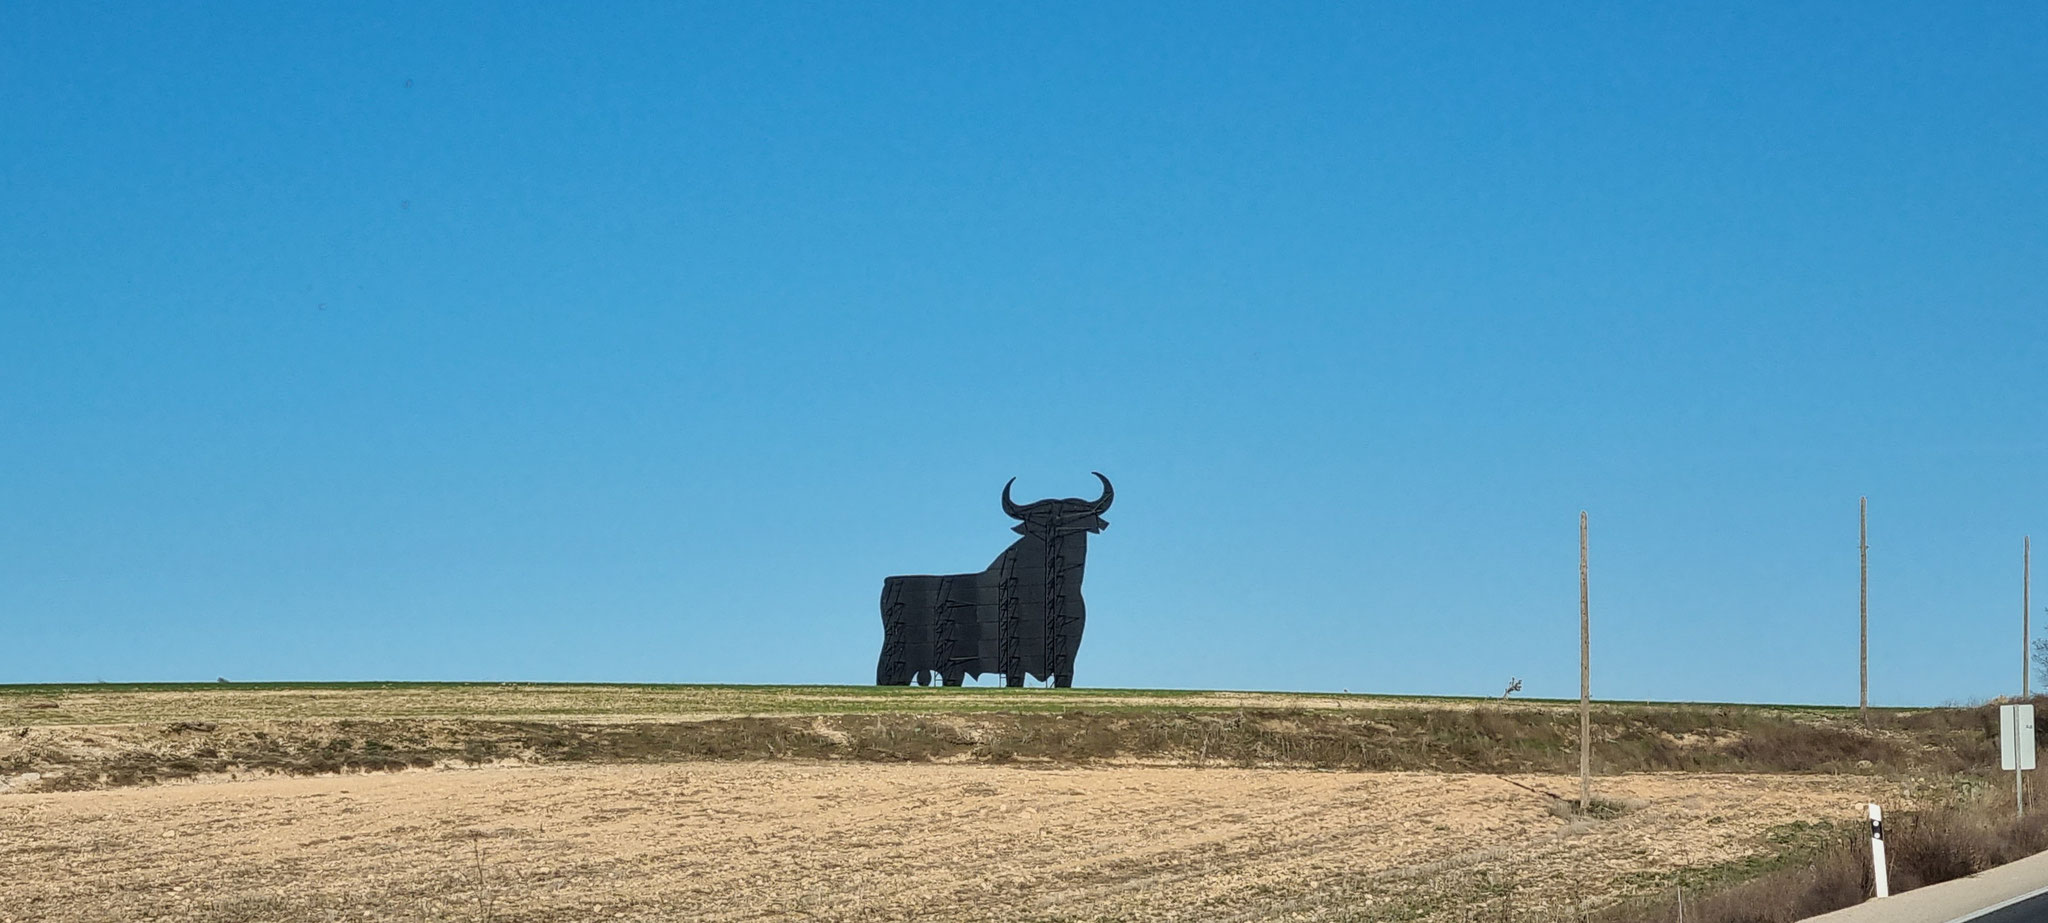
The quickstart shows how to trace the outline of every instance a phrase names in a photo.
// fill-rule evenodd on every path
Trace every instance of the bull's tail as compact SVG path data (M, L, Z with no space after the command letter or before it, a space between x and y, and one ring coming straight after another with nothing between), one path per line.
M903 589L904 577L890 577L885 579L881 599L881 614L884 636L878 663L876 685L910 685L913 669L909 656L907 615Z

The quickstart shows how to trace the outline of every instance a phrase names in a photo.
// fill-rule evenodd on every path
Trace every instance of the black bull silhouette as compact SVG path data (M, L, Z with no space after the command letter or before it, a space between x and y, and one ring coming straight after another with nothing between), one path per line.
M884 638L877 674L877 685L929 684L934 674L949 686L959 686L966 675L1003 674L1007 686L1023 686L1026 674L1069 688L1086 615L1081 590L1088 534L1101 532L1109 525L1102 517L1113 501L1113 489L1107 477L1095 472L1103 487L1099 500L1047 499L1019 507L1009 497L1013 479L1003 488L1002 509L1020 523L1012 529L1022 536L980 574L891 576L884 581L881 603Z

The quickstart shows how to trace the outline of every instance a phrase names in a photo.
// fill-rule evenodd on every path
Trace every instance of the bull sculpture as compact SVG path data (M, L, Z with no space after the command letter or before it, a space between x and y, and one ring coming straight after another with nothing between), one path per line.
M1022 536L979 574L891 576L885 579L880 603L884 634L877 675L877 685L929 685L935 676L948 686L960 686L964 677L1000 673L1009 687L1021 687L1027 675L1051 681L1055 687L1069 688L1086 616L1081 591L1088 534L1102 532L1109 524L1101 517L1111 506L1114 491L1107 477L1095 472L1103 487L1099 500L1047 499L1019 507L1010 497L1014 477L1002 490L1002 510L1019 523L1012 529Z

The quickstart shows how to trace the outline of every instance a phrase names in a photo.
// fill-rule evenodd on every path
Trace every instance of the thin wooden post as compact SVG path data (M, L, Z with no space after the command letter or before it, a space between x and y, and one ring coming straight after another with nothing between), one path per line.
M1867 497L1859 498L1860 603L1859 608L1861 625L1859 713L1865 725L1869 724L1868 675L1868 556L1867 533Z
M1580 758L1581 780L1580 807L1582 815L1589 810L1590 802L1590 663L1587 515L1583 510L1580 517L1581 646Z

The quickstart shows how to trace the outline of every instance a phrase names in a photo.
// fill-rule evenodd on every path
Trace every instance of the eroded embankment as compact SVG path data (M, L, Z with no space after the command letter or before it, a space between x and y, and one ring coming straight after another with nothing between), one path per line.
M0 729L0 785L11 791L95 789L233 774L320 774L492 763L638 763L701 760L812 760L1083 764L1113 762L1167 765L1292 767L1365 771L1418 770L1490 773L1570 773L1577 769L1577 716L1557 709L1480 706L1352 712L1305 710L1170 710L951 715L878 714L742 717L665 722L525 721L462 719L316 719L77 726L26 726ZM1888 715L1868 729L1850 719L1744 707L1605 708L1596 714L1594 761L1603 773L1646 771L1809 772L1944 774L1987 762L1995 755L1995 728L1978 708Z

